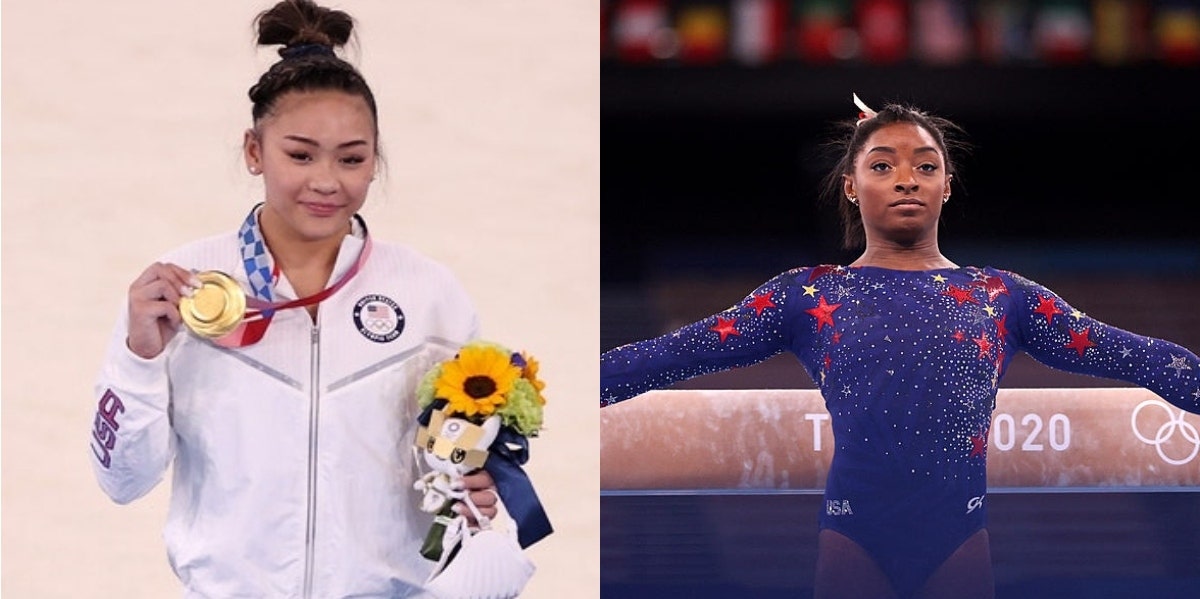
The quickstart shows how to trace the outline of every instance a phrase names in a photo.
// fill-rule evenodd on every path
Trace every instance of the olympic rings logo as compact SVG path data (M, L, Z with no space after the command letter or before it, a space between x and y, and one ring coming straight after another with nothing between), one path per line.
M1184 420L1185 411L1180 409L1177 417L1172 414L1171 410L1164 402L1157 400L1145 400L1133 410L1131 418L1131 425L1136 438L1149 445L1153 445L1164 462L1173 465L1181 465L1189 463L1200 453L1200 433L1195 426ZM1150 405L1159 406L1167 412L1167 421L1160 426L1152 438L1142 434L1138 424L1138 416L1142 409ZM1192 442L1193 447L1189 455L1182 459L1173 459L1164 452L1163 445L1174 436L1177 428L1185 441Z

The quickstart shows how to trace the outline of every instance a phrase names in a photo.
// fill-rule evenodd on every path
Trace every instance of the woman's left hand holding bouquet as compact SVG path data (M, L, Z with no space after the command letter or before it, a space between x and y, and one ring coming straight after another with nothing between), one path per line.
M498 512L497 506L498 492L492 477L486 470L480 469L463 476L462 481L464 488L470 500L480 512L484 516L490 519L495 518ZM465 517L469 526L479 526L473 514L461 501L454 504L453 509L456 513Z

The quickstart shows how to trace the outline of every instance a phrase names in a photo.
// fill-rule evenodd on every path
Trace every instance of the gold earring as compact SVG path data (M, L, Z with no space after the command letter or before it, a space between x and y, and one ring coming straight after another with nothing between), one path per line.
M857 197L853 195L847 194L846 196L848 201L852 204L852 205L857 206L859 205L859 201Z

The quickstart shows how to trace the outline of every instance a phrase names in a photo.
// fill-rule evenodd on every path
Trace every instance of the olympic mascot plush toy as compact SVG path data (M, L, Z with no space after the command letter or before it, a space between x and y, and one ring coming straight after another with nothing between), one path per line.
M426 374L416 394L421 413L415 447L429 471L414 482L413 489L422 493L421 510L436 516L421 548L422 556L438 562L426 583L427 589L446 599L509 599L517 596L537 569L524 554L523 548L552 532L549 523L521 466L527 458L527 437L536 436L542 425L543 385L537 378L537 363L531 357L482 340L465 344L453 358L437 365ZM486 469L497 483L497 516L494 520L482 515L463 486L463 476L481 468ZM475 527L453 509L457 502L465 506L475 518Z
M419 430L416 445L422 448L423 461L431 469L414 483L414 489L423 493L421 508L424 512L436 514L435 521L421 549L422 555L431 560L442 560L444 547L454 547L462 535L462 520L453 509L454 502L459 501L469 504L470 500L462 485L463 476L483 466L487 458L488 448L496 438L500 425L500 416L488 417L481 426L460 417L447 417L443 411L433 411L430 416L430 425Z

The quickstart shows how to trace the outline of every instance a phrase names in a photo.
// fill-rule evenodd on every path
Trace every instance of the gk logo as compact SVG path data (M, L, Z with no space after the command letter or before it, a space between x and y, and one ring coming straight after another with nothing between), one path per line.
M969 514L976 509L982 507L986 495L980 495L982 496L973 497L968 500L967 505L967 509L966 513Z

